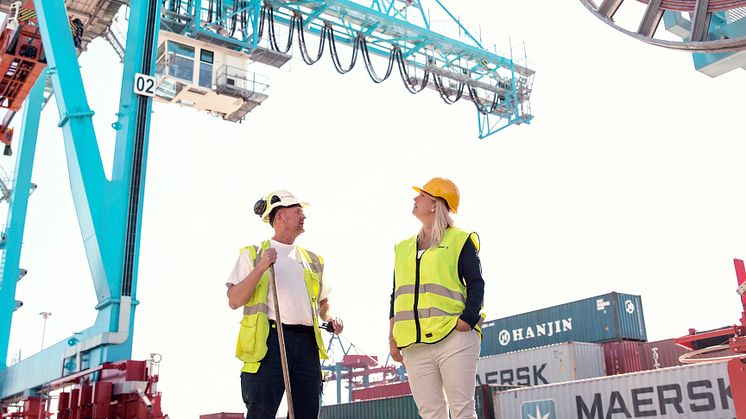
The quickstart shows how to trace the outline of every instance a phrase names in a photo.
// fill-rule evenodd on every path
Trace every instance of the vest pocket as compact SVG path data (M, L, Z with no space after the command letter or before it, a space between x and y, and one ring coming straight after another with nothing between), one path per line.
M240 323L240 327L236 351L236 356L244 362L257 362L264 358L267 352L267 340L269 333L269 323L264 313L258 313L243 317Z

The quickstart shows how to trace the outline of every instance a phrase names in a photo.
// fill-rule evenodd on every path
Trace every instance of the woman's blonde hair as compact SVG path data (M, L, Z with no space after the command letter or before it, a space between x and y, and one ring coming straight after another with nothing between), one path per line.
M431 242L429 248L436 248L441 241L447 228L454 226L454 222L450 215L448 207L444 199L437 197L432 197L435 202L435 208L434 219L431 231L430 232Z

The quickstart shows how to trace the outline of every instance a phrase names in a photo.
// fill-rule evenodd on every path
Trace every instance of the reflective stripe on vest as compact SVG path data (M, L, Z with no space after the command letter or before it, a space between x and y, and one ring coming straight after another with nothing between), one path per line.
M247 316L261 312L261 313L268 314L269 310L269 308L267 304L262 303L258 303L256 304L251 306L247 305L243 307L243 315Z
M421 308L417 310L418 318L423 319L439 316L460 316L462 312L456 313L449 313L434 307L429 308ZM415 320L414 311L404 311L395 314L394 319L395 321L410 320Z
M465 296L460 292L451 290L439 284L429 283L431 284L421 284L419 287L419 293L427 293L436 294L456 300L463 302L465 302ZM415 285L405 285L397 288L395 292L395 298L401 295L410 294L415 294Z

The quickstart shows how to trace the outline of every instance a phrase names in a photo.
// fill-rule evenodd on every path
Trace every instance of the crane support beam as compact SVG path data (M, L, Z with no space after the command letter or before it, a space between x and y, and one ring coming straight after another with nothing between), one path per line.
M29 93L23 108L23 114L22 131L19 139L16 160L16 168L10 194L6 226L3 236L6 242L3 252L0 282L0 367L6 367L9 340L13 313L15 309L15 300L16 286L20 273L19 264L28 203L31 187L31 177L37 141L40 116L44 101L44 88L46 80L46 70L44 70Z
M694 42L702 42L707 40L709 30L710 22L712 15L708 10L709 0L697 0L695 7L694 16L692 20L693 24L692 26L690 40Z
M91 118L93 114L88 105L73 40L68 27L68 16L64 2L49 0L34 0L60 120L58 124L63 134L72 195L97 298L97 318L91 327L24 360L0 371L0 398L7 399L22 394L34 394L46 383L101 364L130 358L136 301L137 272L143 195L152 98L133 93L136 74L153 75L161 1L131 0L118 118L114 126L117 136L111 180L106 178ZM7 343L1 348L7 354ZM3 276L3 292L7 277ZM15 210L11 202L11 213Z
M638 28L638 33L644 36L651 37L653 36L661 21L664 13L664 9L661 9L662 0L650 0L646 8L645 12Z

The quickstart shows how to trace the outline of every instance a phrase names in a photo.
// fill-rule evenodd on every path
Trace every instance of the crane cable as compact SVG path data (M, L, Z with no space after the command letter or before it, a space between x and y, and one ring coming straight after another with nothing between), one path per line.
M268 27L269 40L272 48L276 51L286 54L289 52L292 46L292 42L295 26L295 22L297 19L295 15L291 18L289 26L289 31L287 41L284 49L280 49L277 43L275 30L274 19L274 11L273 7L269 6L268 9L269 29Z
M327 38L329 42L329 49L333 64L337 72L341 74L346 74L354 68L360 50L368 74L373 82L380 83L388 79L392 71L394 61L396 61L402 81L408 91L413 94L417 94L427 87L432 72L425 70L421 80L417 81L414 74L410 75L401 48L397 45L392 45L389 55L385 76L379 76L373 68L366 38L362 33L358 32L352 43L353 49L350 65L346 68L342 66L336 46L336 37L333 27L330 22L325 22L319 34L320 39L316 57L310 57L305 38L303 15L295 11L290 20L288 37L284 49L279 48L275 27L274 10L271 4L265 3L261 9L258 28L258 34L259 40L263 38L265 20L268 20L268 36L270 45L272 49L286 55L292 47L294 31L297 25L299 49L303 60L307 65L313 65L321 59ZM452 96L452 89L444 85L442 76L432 73L433 82L443 101L447 104L453 104L462 98L465 85L470 98L479 113L484 114L492 114L498 109L506 99L496 92L492 100L482 99L476 89L460 80L455 96Z
M319 35L320 39L316 58L313 58L309 55L305 39L303 27L304 25L302 14L297 21L298 31L299 48L303 61L308 65L312 65L319 61L322 57L327 35L327 26L324 25Z
M329 34L329 38L330 42L329 47L330 53L334 66L338 73L343 74L348 72L353 69L356 63L358 54L359 44L357 36L353 42L353 50L350 65L345 70L341 65L336 47L334 28L329 23L325 23L325 25Z
M471 86L468 86L468 91L473 103L479 112L483 114L491 114L497 109L500 97L496 92L490 106L486 108L482 103L482 99L478 95L475 88Z
M427 86L429 79L430 72L425 71L422 80L418 87L415 83L416 79L410 76L408 71L406 67L401 49L397 46L395 49L395 55L401 77L404 84L407 89L410 93L415 94L421 92Z
M451 98L447 91L443 83L441 75L433 74L433 80L436 86L441 97L446 104L452 104L458 101L462 97L464 89L464 82L459 82L455 98Z
M370 77L375 83L380 83L386 80L390 75L393 68L395 49L396 48L392 48L389 55L386 73L383 77L379 77L373 68L370 57L366 39L364 35L360 33L358 36L358 42L360 42L361 46L364 63Z

